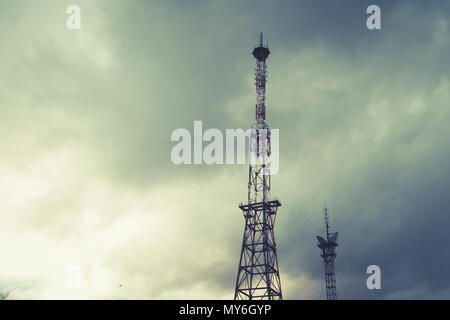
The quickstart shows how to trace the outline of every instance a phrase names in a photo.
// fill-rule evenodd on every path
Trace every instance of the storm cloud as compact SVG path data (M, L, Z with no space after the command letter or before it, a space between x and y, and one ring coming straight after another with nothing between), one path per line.
M272 53L268 60L267 115L269 125L280 130L280 171L273 178L272 194L282 201L275 228L284 299L319 299L323 285L323 267L314 236L323 231L322 211L325 201L330 209L332 231L339 231L336 265L338 298L390 299L449 298L450 283L442 277L450 260L448 251L450 151L449 144L450 47L449 2L443 1L253 1L15 1L1 1L0 6L0 187L0 287L11 288L16 298L230 299L233 295L244 222L238 204L246 199L248 168L244 165L174 165L170 159L172 130L184 127L192 132L194 120L202 120L205 128L248 128L254 120L254 60L250 54L262 31ZM66 28L66 6L77 3L82 11L82 30L71 31ZM373 263L382 267L382 290L367 290L365 269ZM382 13L382 29L373 31L366 29L366 7L378 3ZM83 273L81 290L67 289L68 267L77 265Z

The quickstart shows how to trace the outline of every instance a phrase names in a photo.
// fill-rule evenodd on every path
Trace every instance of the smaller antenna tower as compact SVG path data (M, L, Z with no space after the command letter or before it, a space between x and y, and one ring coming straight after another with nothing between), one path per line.
M325 204L324 211L324 221L326 229L326 239L320 236L316 236L319 243L318 246L322 251L321 257L323 258L325 270L325 279L327 300L337 300L336 287L335 273L334 266L334 261L336 257L335 249L338 245L337 242L338 232L330 233L329 220L328 210Z

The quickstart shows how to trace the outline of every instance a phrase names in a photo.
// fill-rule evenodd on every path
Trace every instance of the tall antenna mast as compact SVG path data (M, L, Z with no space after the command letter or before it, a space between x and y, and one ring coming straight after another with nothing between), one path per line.
M328 241L329 239L329 223L328 210L325 204L324 211L324 221L326 229L326 235Z
M325 278L326 292L327 300L337 300L336 285L335 274L334 261L336 257L335 249L338 245L337 242L338 232L332 233L329 232L330 227L329 224L329 216L327 207L325 205L323 213L324 215L324 222L326 229L326 239L320 236L316 236L318 242L318 246L322 251L321 257L323 258L325 270Z
M260 46L254 49L252 53L256 60L256 66L255 81L257 97L256 112L256 123L261 126L265 122L266 116L265 100L266 82L266 60L270 53L269 49L263 45L263 35L264 34L260 33Z
M256 109L255 118L256 122L250 138L250 153L256 157L255 161L251 161L249 167L248 200L247 204L239 206L243 213L245 221L245 226L236 284L234 299L239 300L265 299L272 300L282 300L282 295L274 232L274 227L277 211L281 204L279 200L271 200L269 196L271 187L270 174L270 166L265 165L271 153L270 130L266 122L265 104L266 72L266 60L270 53L268 47L263 45L263 36L261 32L259 46L254 49L252 53L256 61L255 83L256 87Z

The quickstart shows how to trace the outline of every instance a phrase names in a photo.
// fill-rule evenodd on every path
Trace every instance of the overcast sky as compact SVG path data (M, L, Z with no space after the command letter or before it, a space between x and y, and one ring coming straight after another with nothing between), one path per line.
M148 1L128 0L18 1L0 0L0 288L10 288L16 298L229 299L233 297L244 223L238 204L247 198L248 169L246 165L174 165L170 160L172 130L183 127L193 132L193 120L202 120L204 128L248 128L254 122L255 94L253 75L255 65L251 52L262 31L272 53L268 59L267 118L269 125L280 130L280 171L272 180L272 194L282 201L275 228L284 299L323 299L323 266L314 236L323 232L322 210L325 200L330 210L332 231L339 231L336 265L338 298L392 299L419 298L450 298L450 282L445 275L450 263L450 194L450 109L450 50L449 1L276 1ZM365 10L371 3L381 6L382 30L367 30ZM366 289L366 268L373 263L381 267L382 290ZM81 30L68 31L66 8L72 3L81 6ZM80 290L67 288L68 267L78 266L82 273Z

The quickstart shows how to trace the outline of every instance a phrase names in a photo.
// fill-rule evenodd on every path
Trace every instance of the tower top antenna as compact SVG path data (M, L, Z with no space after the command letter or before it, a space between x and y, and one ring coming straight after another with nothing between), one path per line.
M265 47L263 43L263 34L261 31L260 36L260 40L259 47L255 48L252 53L256 60L260 62L265 62L270 53L270 52L267 46Z
M326 204L325 202L324 211L324 221L326 229L326 236L328 241L329 239L329 234L330 236L329 229L329 224L328 207L327 209Z

